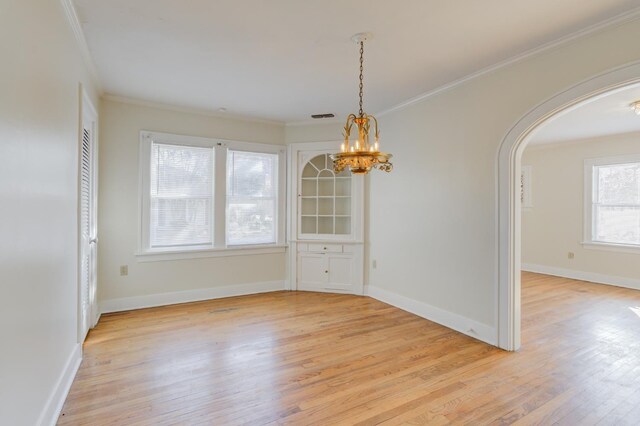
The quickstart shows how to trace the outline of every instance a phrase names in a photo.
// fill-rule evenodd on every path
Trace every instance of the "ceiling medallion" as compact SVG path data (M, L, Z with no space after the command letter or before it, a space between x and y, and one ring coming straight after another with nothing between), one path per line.
M358 115L352 113L348 117L343 131L344 141L341 145L341 152L331 155L334 166L334 170L338 173L348 168L353 174L366 174L373 168L388 172L392 171L393 165L388 161L393 155L379 151L379 135L378 122L374 116L366 114L363 110L363 64L364 42L372 37L370 33L358 33L351 38L360 45L359 103L359 110ZM358 132L356 141L350 141L351 131L355 123ZM374 142L370 143L370 132L373 124L373 132Z

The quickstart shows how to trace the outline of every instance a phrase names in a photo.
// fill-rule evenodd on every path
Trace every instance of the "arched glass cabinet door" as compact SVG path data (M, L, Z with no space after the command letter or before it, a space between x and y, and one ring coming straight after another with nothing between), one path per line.
M343 236L350 235L352 230L352 177L350 171L344 171L338 174L333 171L332 161L328 154L321 154L312 158L303 165L300 179L299 230L301 236Z

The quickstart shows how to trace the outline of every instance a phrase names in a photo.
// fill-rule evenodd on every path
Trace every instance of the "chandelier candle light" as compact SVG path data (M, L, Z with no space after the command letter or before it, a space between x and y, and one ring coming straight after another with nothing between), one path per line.
M373 168L390 172L394 166L388 161L393 155L379 151L379 135L378 122L374 116L366 114L363 110L363 64L364 42L372 37L369 33L358 33L351 38L360 45L359 103L359 114L349 114L343 132L344 140L339 153L331 155L336 174L347 168L354 174L366 174ZM354 123L357 127L358 132L356 141L349 140ZM370 133L372 124L374 128L374 142L370 143Z

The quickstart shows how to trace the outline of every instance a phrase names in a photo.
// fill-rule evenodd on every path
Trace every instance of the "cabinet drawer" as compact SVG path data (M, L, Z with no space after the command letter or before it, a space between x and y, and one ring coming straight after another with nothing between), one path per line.
M354 253L354 245L350 244L347 244L343 245L343 253L347 254L351 254Z
M325 252L342 253L344 247L340 244L332 244L312 243L308 243L308 252Z

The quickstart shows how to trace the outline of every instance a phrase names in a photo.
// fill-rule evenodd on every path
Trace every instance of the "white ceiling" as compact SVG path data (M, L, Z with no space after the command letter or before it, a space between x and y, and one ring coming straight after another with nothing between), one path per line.
M606 95L582 105L555 118L550 122L540 127L533 136L529 144L546 144L573 141L582 139L598 137L635 132L640 132L640 118L629 105L633 102L640 100L640 86L635 86Z
M241 0L74 0L93 59L106 93L149 101L215 111L224 106L231 114L289 122L307 120L312 113L332 112L341 117L357 108L358 47L349 39L354 33L367 31L374 33L374 39L365 46L365 111L378 112L504 60L638 7L638 0L397 0Z

